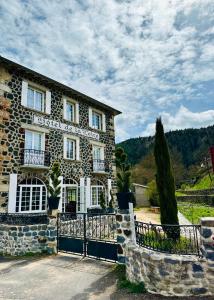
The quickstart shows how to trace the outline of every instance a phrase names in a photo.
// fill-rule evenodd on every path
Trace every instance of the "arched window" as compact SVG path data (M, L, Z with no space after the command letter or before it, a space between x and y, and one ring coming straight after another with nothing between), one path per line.
M102 182L98 180L97 180L93 182L92 181L91 190L91 206L99 206L100 204L100 200L102 193L106 198L105 193L106 195L105 191L105 188Z
M36 178L28 178L30 179L25 179L19 183L18 187L17 188L16 211L17 212L42 212L46 211L47 201L47 189L45 185L40 179Z

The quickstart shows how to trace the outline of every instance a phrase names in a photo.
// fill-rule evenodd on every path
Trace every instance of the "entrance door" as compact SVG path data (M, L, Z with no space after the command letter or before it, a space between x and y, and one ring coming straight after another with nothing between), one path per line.
M76 206L78 194L77 187L66 187L66 201L65 212L69 212L76 213Z

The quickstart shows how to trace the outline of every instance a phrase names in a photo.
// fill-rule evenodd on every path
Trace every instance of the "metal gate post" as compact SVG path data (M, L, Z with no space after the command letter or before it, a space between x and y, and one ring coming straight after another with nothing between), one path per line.
M87 243L86 228L86 215L84 212L83 217L83 227L84 235L83 248L83 252L85 258L87 254Z

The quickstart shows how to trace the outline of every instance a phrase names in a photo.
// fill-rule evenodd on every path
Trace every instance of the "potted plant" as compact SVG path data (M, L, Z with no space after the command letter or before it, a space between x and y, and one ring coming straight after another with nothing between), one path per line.
M60 166L59 162L54 162L52 168L50 175L51 184L48 187L49 196L48 199L48 206L50 210L58 209L60 197L61 191L61 184L60 186L61 180L60 181L59 178L61 174L60 171Z
M132 192L130 191L131 187L131 175L130 166L127 162L127 156L123 149L119 147L119 148L116 149L115 154L116 159L117 175L117 187L118 191L117 195L118 205L120 209L128 209L129 207L129 202L133 202L134 196Z

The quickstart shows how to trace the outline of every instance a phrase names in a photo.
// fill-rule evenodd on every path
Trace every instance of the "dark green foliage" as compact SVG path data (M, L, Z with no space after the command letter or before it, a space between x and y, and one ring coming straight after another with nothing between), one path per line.
M106 207L106 205L105 196L103 192L101 192L100 197L99 201L100 199L100 207L103 209L107 208Z
M185 168L195 164L200 164L200 163L204 156L208 154L208 147L214 144L214 125L206 128L177 130L166 133L166 137L170 150L173 149L178 152L181 156L182 163L183 163ZM154 143L154 137L141 137L137 138L133 138L125 141L117 145L117 147L122 147L127 154L129 163L133 165L140 162L148 153L151 153Z
M160 204L160 214L161 224L178 224L178 215L177 204L175 196L175 189L174 178L172 172L170 157L167 142L164 133L162 122L159 117L156 122L156 131L155 138L154 153L157 171L156 176L156 181ZM174 233L174 238L176 235ZM178 234L179 236L179 231Z
M59 162L54 162L52 166L51 173L50 172L51 185L48 186L48 192L49 192L51 197L56 197L56 198L60 196L61 190L61 185L60 187L61 180L59 180L59 178L61 175L60 169L60 165Z
M128 192L130 191L131 181L131 175L130 166L127 162L127 156L123 149L121 148L117 148L115 152L116 161L117 173L117 184L118 192Z

